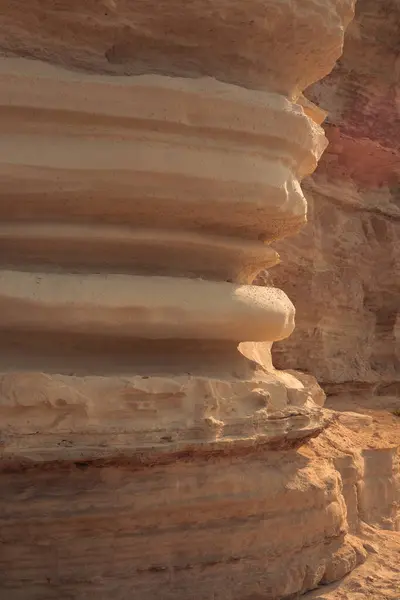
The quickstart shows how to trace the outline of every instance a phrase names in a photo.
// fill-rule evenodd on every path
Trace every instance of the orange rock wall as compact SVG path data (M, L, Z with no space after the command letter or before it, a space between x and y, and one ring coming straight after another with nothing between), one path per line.
M273 283L285 291L296 306L296 330L288 340L273 346L275 366L302 369L315 375L328 393L354 392L398 395L400 382L400 88L400 2L396 0L358 0L356 14L345 35L344 54L331 74L307 90L304 94L328 111L329 115L324 126L330 145L320 161L317 171L303 182L309 209L309 222L298 236L278 243L274 247L280 252L282 263L269 272Z

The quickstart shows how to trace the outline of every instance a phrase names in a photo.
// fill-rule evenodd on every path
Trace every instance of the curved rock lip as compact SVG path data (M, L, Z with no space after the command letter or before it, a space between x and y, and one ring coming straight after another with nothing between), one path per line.
M132 433L114 435L110 432L106 432L93 438L89 435L71 434L67 436L38 434L33 437L21 435L14 439L10 436L2 440L0 458L0 471L10 471L33 467L44 464L47 471L53 464L56 469L60 467L60 463L74 463L79 467L91 463L95 466L103 466L126 463L131 468L175 463L180 460L207 459L221 455L253 455L258 448L274 451L283 451L297 448L318 435L329 426L330 419L320 410L304 414L283 416L278 420L266 420L264 432L248 437L228 437L210 441L195 441L191 440L165 444L153 444L132 446ZM192 431L185 429L181 432L186 435L197 434L198 430Z
M129 223L139 227L180 228L240 237L271 239L293 233L305 222L306 203L298 181L314 170L326 143L322 128L306 115L302 107L292 103L279 94L248 90L211 79L183 79L152 75L128 78L97 76L70 72L44 64L14 59L0 63L0 85L5 92L0 101L0 119L3 133L0 145L1 202L0 215L7 219L31 219L38 222L50 220Z
M232 454L254 450L255 445L278 449L289 449L320 433L332 421L329 412L308 403L309 387L299 384L299 405L284 406L283 397L287 391L283 383L271 373L260 379L243 381L187 376L173 377L80 377L23 372L0 374L0 414L3 430L1 441L0 469L17 464L35 464L56 461L70 462L85 460L103 462L128 459L131 465L174 461L178 459L217 453ZM277 402L283 406L278 410L271 405Z
M4 59L0 64L0 80L6 92L0 105L2 111L23 130L25 122L29 120L31 133L36 119L38 130L49 130L51 122L56 127L55 134L65 133L65 127L69 130L78 124L82 133L86 133L88 126L97 127L102 134L101 127L138 129L144 131L154 129L158 132L179 133L186 135L201 135L208 138L236 139L246 145L271 146L271 141L286 145L296 164L298 157L309 155L309 161L317 161L326 146L325 131L304 111L303 102L295 104L282 95L273 92L252 90L235 85L223 83L209 77L194 79L156 75L144 75L133 77L110 77L99 75L90 75L73 72L41 62L35 62L19 59ZM278 154L281 148L270 150Z
M279 255L269 246L258 240L253 241L234 237L214 236L189 231L138 228L120 225L17 221L0 223L0 265L9 268L35 266L48 269L84 272L90 270L113 273L134 273L138 275L179 276L251 284L260 270L269 268L279 263Z
M228 82L251 88L263 88L267 85L283 94L294 94L328 73L341 53L344 28L352 17L355 0L235 0L231 3L224 0L170 0L162 2L91 2L69 1L68 10L50 0L33 0L28 4L20 0L4 0L2 4L0 46L2 52L20 56L31 57L88 71L128 75L153 72L178 76L195 77L206 75Z
M0 276L0 329L41 332L67 331L82 334L96 334L143 339L198 339L244 341L274 341L289 336L294 327L294 306L280 289L255 286L243 286L226 283L181 278L94 274L33 273L14 271L1 271Z

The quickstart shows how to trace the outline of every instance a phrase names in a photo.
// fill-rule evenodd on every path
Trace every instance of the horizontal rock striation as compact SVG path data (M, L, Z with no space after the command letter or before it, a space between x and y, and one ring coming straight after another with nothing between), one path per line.
M123 0L90 0L83 5L77 0L65 4L51 0L32 0L28 9L24 0L4 0L1 21L0 49L5 56L30 57L69 67L93 72L129 75L152 73L189 77L207 76L253 89L265 89L289 96L299 94L303 89L329 72L342 51L343 31L353 16L354 0L237 0L229 3L225 0L214 0L211 4L205 0L184 3L180 0L154 3L134 3Z
M294 326L294 307L283 291L251 285L258 271L274 266L280 259L269 243L297 232L306 220L306 202L299 183L314 170L326 145L321 112L301 95L303 88L328 72L341 52L344 29L351 18L354 0L253 0L249 2L171 2L154 5L121 1L68 3L33 0L30 4L5 1L0 19L0 124L0 382L2 531L8 550L0 559L3 574L0 586L8 600L64 598L189 598L285 598L342 576L365 557L348 533L345 503L337 470L324 458L312 461L294 450L328 426L333 414L323 409L324 394L310 375L275 370L271 360L271 343L289 336Z
M131 465L105 465L94 468L82 461L68 467L3 474L4 488L0 504L5 519L1 536L12 552L0 557L2 572L7 573L5 591L9 598L40 598L44 600L67 597L82 598L95 594L103 600L123 600L128 593L136 597L157 599L194 597L200 600L207 600L213 594L226 598L281 598L314 586L325 575L328 580L333 570L332 558L341 548L349 566L355 565L362 550L349 538L345 541L346 523L338 473L323 461L312 464L301 456L284 453L252 453L245 457L202 459L143 469L133 469Z
M299 105L274 92L248 90L209 78L187 79L148 74L131 78L77 73L18 58L6 58L0 68L5 93L0 105L4 134L0 147L0 214L3 218L0 230L0 296L3 368L86 376L117 375L151 377L155 393L165 395L169 378L177 376L177 385L197 389L200 415L221 420L219 409L210 412L202 392L209 376L228 393L253 406L251 398L263 389L264 400L243 418L262 423L275 442L277 427L264 424L272 412L290 407L284 419L301 439L320 431L326 420L311 399L310 385L273 371L268 355L269 345L261 352L247 344L245 353L235 350L243 340L272 342L289 336L294 326L294 307L282 291L249 285L260 270L278 263L279 257L267 243L297 231L306 220L306 204L299 181L314 170L326 143L322 129ZM300 390L302 413L297 421L285 385ZM218 440L221 427L210 427L206 421L199 429ZM84 390L86 383L71 379L65 386ZM68 396L60 390L64 403L69 404ZM135 380L134 389L139 390L145 387ZM309 426L300 425L308 416Z

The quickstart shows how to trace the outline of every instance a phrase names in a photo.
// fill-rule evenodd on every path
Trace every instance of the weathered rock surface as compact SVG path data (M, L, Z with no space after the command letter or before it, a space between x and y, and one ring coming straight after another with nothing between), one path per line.
M69 3L35 0L28 4L4 1L1 10L0 120L3 134L0 143L0 303L1 533L7 551L0 554L0 591L8 600L87 599L209 599L244 600L288 598L343 576L367 557L356 535L362 515L374 522L393 518L388 492L385 511L376 502L378 489L367 483L354 507L353 488L376 476L364 477L366 461L355 452L347 473L342 448L335 457L321 445L295 449L323 432L337 417L323 408L324 394L310 375L273 368L270 344L289 335L294 327L294 307L283 291L250 285L258 271L275 265L278 257L268 243L296 233L305 222L306 202L299 183L312 173L326 144L321 126L322 113L301 95L304 88L329 72L341 52L344 30L352 15L354 0L269 0L144 4L124 1ZM349 426L332 424L332 431L353 432L355 416Z
M346 552L346 561L338 560L341 569L350 570L359 560L357 554L362 552L354 538L346 536L345 512L338 473L324 461L310 460L296 454L260 452L239 457L202 458L144 469L133 469L130 464L108 465L96 468L83 462L67 467L57 466L51 470L35 469L2 475L4 490L1 501L3 518L2 537L10 552L1 556L1 567L6 576L6 584L2 591L10 598L86 598L93 594L102 599L124 600L128 594L138 598L192 598L208 600L210 594L224 598L277 598L314 586L325 575L331 577L335 552ZM332 577L343 577L343 570Z
M147 412L145 429L158 431L154 440L149 433L148 446L163 438L166 449L174 450L173 440L178 437L181 445L228 436L223 418L234 418L250 436L290 445L320 431L328 420L313 400L314 384L274 370L270 358L270 343L291 334L294 326L294 306L281 290L250 285L259 269L277 262L277 254L264 242L296 232L305 221L306 203L298 181L314 169L326 143L322 128L303 112L301 106L274 92L250 90L208 78L194 79L149 75L126 77L76 73L40 62L5 57L0 68L4 92L1 113L5 134L1 143L1 226L0 319L3 370L35 370L54 375L49 393L46 385L39 395L52 404L55 395L68 407L80 393L95 398L102 386L116 403L126 385L102 378L123 375L130 378L133 393L156 405L149 426ZM165 425L154 398L181 398ZM236 399L244 407L227 411L222 408L224 398ZM133 428L144 434L139 416ZM131 436L132 452L142 449ZM221 425L209 427L210 417Z
M386 539L378 530L400 530L400 478L399 455L400 425L397 416L400 393L400 184L400 125L399 78L400 2L388 0L378 3L367 0L358 0L355 18L346 32L343 56L329 76L306 91L308 97L328 111L328 117L323 126L330 143L315 173L303 182L309 210L309 222L297 237L272 244L281 256L281 264L263 276L263 282L283 288L295 303L297 311L297 326L291 338L273 346L273 362L317 375L328 397L328 407L340 411L338 432L331 428L326 435L328 442L323 454L331 457L338 451L334 463L341 476L350 532L365 531L365 523L372 525L367 534L376 536L378 558L346 580L344 586L321 589L306 596L320 600L352 600L356 598L378 598L396 600L399 596L398 573L400 539L396 533ZM316 445L325 443L320 435Z
M392 411L396 406L396 398L371 396L366 400L357 396L353 398L343 396L328 398L327 405L339 409L338 420L335 424L302 449L310 457L315 454L320 458L329 456L340 473L347 510L347 519L350 531L354 532L368 554L367 560L339 583L326 584L307 594L303 598L318 600L397 600L399 596L400 514L400 466L399 456L400 420ZM364 426L356 427L356 417ZM371 420L365 427L365 419Z
M145 3L122 0L89 0L83 4L78 0L72 0L67 4L50 0L32 0L27 8L24 0L2 0L0 48L4 55L36 58L52 63L99 73L126 74L159 73L183 77L211 76L223 81L250 88L266 89L290 96L297 96L306 86L327 74L341 54L343 31L353 16L354 0L235 0L231 2L224 0L196 0L186 3L179 0Z
M344 53L332 74L306 91L306 95L327 110L329 115L324 127L330 143L315 174L305 180L303 184L309 207L309 223L296 238L274 244L283 262L270 273L273 283L287 292L297 309L297 327L290 339L274 346L274 360L277 365L304 370L315 375L329 394L370 394L399 396L400 388L400 98L400 3L396 0L358 0L356 8L356 16L346 32Z
M359 0L356 7L356 16L346 32L343 56L331 74L307 90L306 95L329 112L324 128L330 143L315 173L303 182L309 210L309 222L296 238L275 243L283 262L265 276L268 282L283 288L295 303L297 311L297 327L290 339L276 344L273 349L273 362L315 374L328 396L330 408L343 411L339 421L352 432L372 432L368 440L360 441L356 457L342 456L336 465L341 474L349 524L352 531L361 520L379 528L400 530L400 514L399 429L390 444L386 440L383 427L378 432L375 424L351 412L355 408L360 412L376 407L392 412L399 408L400 386L400 144L399 64L400 2L388 0L380 3ZM398 591L385 589L385 597L397 598ZM351 436L348 432L344 437L348 443ZM380 597L377 590L370 597Z

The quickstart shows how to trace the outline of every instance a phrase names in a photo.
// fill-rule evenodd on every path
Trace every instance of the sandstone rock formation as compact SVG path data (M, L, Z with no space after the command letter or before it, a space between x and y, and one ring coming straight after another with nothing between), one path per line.
M281 255L281 264L270 273L274 284L286 291L295 304L297 312L297 329L288 340L273 347L276 365L304 370L315 375L328 393L388 396L399 397L400 385L400 95L400 3L396 0L357 0L355 19L347 29L343 55L331 74L307 90L306 95L327 110L329 115L323 127L330 142L315 174L304 181L303 185L309 208L309 222L298 236L273 245Z
M280 290L249 285L260 268L276 263L276 252L261 242L296 230L305 220L305 203L297 178L312 171L325 144L322 130L297 107L281 95L244 89L210 79L185 79L151 75L123 79L74 73L19 59L4 59L2 71L6 118L2 167L1 243L4 267L0 275L1 325L6 345L2 368L45 371L46 375L8 373L2 381L3 407L18 433L37 431L37 422L22 423L11 418L15 404L36 404L41 396L47 399L48 424L40 417L47 434L63 429L77 434L95 424L97 432L128 431L130 451L160 452L185 449L188 443L262 440L280 444L318 432L324 424L319 392L313 401L313 383L272 369L268 344L243 343L237 352L240 341L273 342L293 332L294 306ZM55 445L47 459L73 453ZM5 452L14 458L12 439ZM38 436L25 438L38 447Z
M31 3L4 1L1 14L0 116L3 132L0 144L0 243L2 263L0 279L2 470L2 536L8 551L1 556L2 589L9 600L59 598L148 599L187 598L285 598L343 576L366 556L361 544L350 534L340 472L326 456L309 456L290 450L321 432L333 416L322 408L324 395L311 376L275 370L271 361L270 344L292 333L295 307L281 290L250 285L259 271L277 264L277 256L268 243L297 232L305 222L306 204L299 182L313 171L326 144L319 110L301 96L302 89L329 72L341 52L344 29L352 17L354 0L254 0L250 2L172 2L152 6L129 2L55 3L49 0L36 0Z
M400 36L400 2L394 1L358 0L354 19L346 31L343 55L331 74L304 92L308 97L329 111L324 128L330 143L314 174L302 182L309 208L308 223L298 236L274 244L281 257L281 263L262 277L267 284L277 285L287 292L296 306L296 329L289 339L273 346L274 364L315 373L328 396L326 405L341 412L339 419L343 428L335 435L332 428L317 439L316 445L325 444L324 455L333 458L341 476L349 526L353 532L364 522L378 529L400 531L400 423L396 412L400 406L400 206L399 202L400 162L399 46ZM321 600L351 600L355 597L397 600L400 594L398 579L398 556L400 540L397 532L397 547L390 558L391 538L386 539L382 532L378 535L381 580L376 575L379 565L366 565L369 580L362 582L354 575L344 587L309 596ZM387 570L392 560L392 571Z

